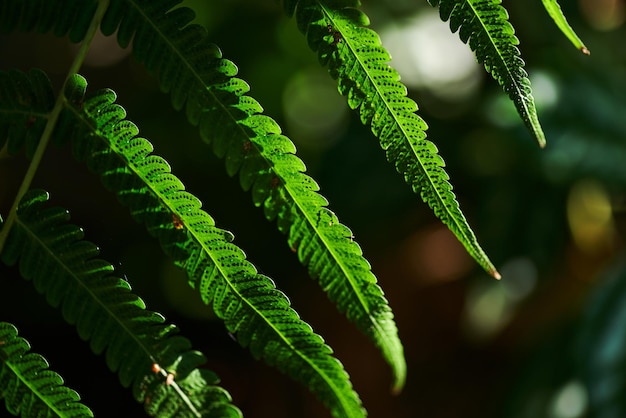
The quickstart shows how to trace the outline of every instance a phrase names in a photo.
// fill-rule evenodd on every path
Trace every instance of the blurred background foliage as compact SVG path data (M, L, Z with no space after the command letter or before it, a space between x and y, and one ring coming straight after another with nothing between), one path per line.
M340 219L352 229L394 309L409 366L407 386L399 396L389 394L390 375L375 349L333 308L290 251L283 238L240 189L237 178L229 178L219 162L141 68L110 38L97 38L83 71L92 88L113 87L129 115L190 190L201 198L219 226L232 231L252 262L290 296L295 309L326 339L347 368L372 417L447 417L566 418L626 416L626 267L624 253L626 210L626 6L625 0L561 0L562 9L591 52L590 58L579 53L556 29L538 1L504 1L520 42L548 145L541 151L523 126L511 103L425 0L365 0L363 6L416 101L445 162L460 203L488 254L502 273L503 281L496 282L484 274L386 161L377 141L350 111L294 24L273 0L187 0L226 57L235 62L265 111L282 125ZM328 414L305 390L270 368L251 359L227 334L149 237L81 165L73 161L68 150L50 148L34 186L49 189L54 203L70 208L75 221L129 280L151 309L165 313L209 358L208 367L216 371L247 417L322 417ZM86 344L56 346L55 342L78 337L15 272L1 266L0 319L17 323L21 333L42 353L100 416L131 416L141 410L107 372L103 362L94 362ZM59 88L77 46L46 34L4 34L0 39L0 69L42 67ZM0 213L5 217L26 165L23 156L0 156ZM79 377L87 372L97 377L88 382Z

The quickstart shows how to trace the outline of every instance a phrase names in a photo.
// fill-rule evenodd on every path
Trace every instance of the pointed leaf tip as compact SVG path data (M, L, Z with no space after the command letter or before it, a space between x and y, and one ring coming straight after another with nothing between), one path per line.
M590 51L585 46L568 22L557 0L542 0L544 7L556 25L572 44L581 51L584 55L590 55Z
M401 372L396 372L396 375L394 376L394 380L393 384L391 388L391 393L394 397L398 395L402 392L405 385L406 379L406 362L403 362L404 366L404 367Z
M530 120L530 124L526 124L528 128L532 129L532 133L541 149L545 148L547 143L544 133L537 117L537 113L534 113L534 117Z
M538 142L541 149L542 147L542 149L546 147L546 142L545 138L543 139L539 139Z
M493 270L491 273L492 276L497 280L501 280L501 276L499 272L497 270Z

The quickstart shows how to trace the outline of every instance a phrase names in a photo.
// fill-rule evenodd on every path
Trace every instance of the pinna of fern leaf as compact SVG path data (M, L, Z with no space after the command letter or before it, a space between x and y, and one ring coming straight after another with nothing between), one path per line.
M58 416L71 418L78 417L94 417L93 412L86 406L80 402L80 397L77 392L65 386L62 377L50 369L48 363L41 355L31 352L29 343L18 335L17 328L12 324L0 321L0 399L4 398L7 411L12 414L27 417L47 417Z
M99 251L95 245L83 239L85 233L76 226L68 223L69 215L67 210L57 207L45 207L48 197L47 193L40 190L31 190L25 194L19 206L17 218L2 254L2 261L8 265L19 264L20 273L26 280L31 280L38 291L44 294L51 306L61 308L65 321L75 325L81 338L90 342L91 349L97 354L104 353L108 368L117 373L121 384L125 387L131 386L136 400L144 405L148 414L168 417L181 416L209 417L214 416L240 417L241 413L231 402L230 395L217 385L218 379L214 373L197 367L204 363L204 355L191 349L190 341L179 335L177 327L166 323L160 314L146 310L144 302L131 292L129 283L113 275L113 265L97 258ZM154 363L161 364L169 373L155 374L150 367ZM176 374L176 380L167 382L168 375Z
M561 31L574 46L585 55L590 55L590 52L583 42L570 25L567 20L557 0L542 0L544 7L557 26Z
M212 306L217 316L223 320L229 332L236 335L239 343L248 347L256 358L260 358L308 386L337 417L362 416L363 410L358 396L353 390L347 374L339 362L331 355L332 351L294 311L285 295L277 289L271 279L258 273L255 267L246 259L242 250L232 243L233 235L216 227L213 219L201 209L201 203L196 197L184 190L184 186L172 173L166 161L152 153L152 147L148 141L137 136L138 128L125 118L125 110L115 103L115 94L110 90L103 90L90 95L80 108L72 104L66 115L73 115L76 125L81 125L74 132L83 132L83 136L72 140L74 154L81 160L85 160L90 168L100 174L105 185L116 193L122 202L129 206L134 218L145 225L152 235L158 238L165 252L174 258L175 263L187 271L190 286L198 289L203 300Z
M439 7L441 20L450 22L450 28L452 32L458 31L460 39L469 45L470 49L475 53L477 59L500 85L514 104L525 125L541 147L545 147L546 143L545 135L539 121L529 80L518 48L519 40L515 35L515 31L509 20L508 12L501 4L501 0L429 0L430 5Z

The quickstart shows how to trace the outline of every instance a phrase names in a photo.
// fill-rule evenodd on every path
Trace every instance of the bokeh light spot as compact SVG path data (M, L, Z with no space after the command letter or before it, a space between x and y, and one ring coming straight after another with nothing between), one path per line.
M509 260L499 269L502 276L502 281L489 281L479 280L469 289L466 301L464 321L465 328L469 337L476 341L486 341L507 325L513 316L520 302L530 295L536 286L538 273L535 263L527 257L514 257Z
M588 398L585 386L579 380L572 380L564 385L555 395L551 403L550 412L550 418L580 418L584 416L588 403Z
M503 281L489 281L475 286L468 292L465 311L464 324L469 337L476 341L483 341L488 339L501 329L510 320L512 311L508 302L507 293L503 285Z
M528 296L534 289L536 285L538 272L536 266L532 260L526 257L516 257L506 262L500 270L503 279L502 283L508 300L517 302Z
M407 244L407 255L411 268L415 273L416 277L420 277L423 282L444 282L459 279L471 269L474 265L473 261L464 248L448 228L442 226L426 232L421 231L410 238Z
M533 95L538 113L552 108L557 105L559 98L559 89L553 76L544 71L538 70L534 70L529 73L529 78L531 83Z
M624 0L580 0L580 7L583 15L587 20L591 26L598 30L602 30L607 31L615 29L622 25L626 16L625 9L626 9Z
M402 23L383 27L379 32L383 43L392 55L392 65L400 73L402 80L407 86L426 89L434 95L444 100L457 101L464 100L478 90L482 74L482 68L477 63L474 56L469 47L461 42L457 35L450 32L449 26L440 19L438 13L434 10L427 9L407 19Z
M614 227L610 197L605 189L599 182L587 179L578 181L571 188L567 204L567 218L573 238L578 248L587 253L592 254L607 248L610 244L614 235Z

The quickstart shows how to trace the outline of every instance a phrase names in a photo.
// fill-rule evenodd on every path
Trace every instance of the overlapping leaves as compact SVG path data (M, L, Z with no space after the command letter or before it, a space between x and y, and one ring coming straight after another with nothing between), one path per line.
M249 87L243 80L236 78L237 68L232 62L222 58L220 50L209 43L206 31L200 26L189 24L195 15L190 9L174 8L180 1L145 1L113 0L102 24L104 34L117 33L119 44L126 47L132 39L134 56L159 79L162 89L170 92L174 108L184 108L190 123L199 126L201 136L212 144L214 152L225 159L227 172L234 176L238 171L243 189L251 189L255 205L262 206L268 219L276 219L280 230L287 234L289 246L296 251L300 261L308 267L311 276L317 278L331 299L380 349L391 366L395 377L394 386L398 389L403 386L406 373L405 359L391 310L358 244L354 242L352 232L338 221L336 215L327 208L328 201L318 193L319 188L315 181L305 174L305 164L295 156L294 144L281 133L280 127L270 118L261 114L262 108L257 101L247 95Z
M73 117L78 121L73 133L73 148L77 158L86 160L90 168L100 174L105 185L116 192L121 201L129 207L135 219L145 224L148 230L159 239L165 251L187 272L191 286L198 289L203 300L213 306L215 312L225 323L227 328L241 344L248 347L256 358L262 358L309 388L339 417L360 417L363 413L359 397L353 390L347 374L340 363L331 355L332 351L291 308L288 299L276 288L270 278L258 273L239 248L232 243L232 234L216 227L213 219L201 209L200 201L185 190L180 180L171 173L169 165L161 158L152 154L152 147L148 141L137 136L139 129L125 118L125 111L114 102L115 94L110 90L103 90L64 113L62 119ZM78 84L69 86L82 88L79 79Z
M19 263L20 274L27 280L32 280L34 287L43 294L51 305L60 308L66 321L75 325L81 338L90 342L91 349L97 354L105 353L109 368L118 373L121 384L126 387L131 386L135 399L145 405L145 409L151 416L168 417L188 416L193 417L239 417L241 412L231 404L229 394L217 385L218 377L208 370L198 368L204 361L202 354L190 349L190 342L179 334L175 326L167 324L161 315L147 310L143 301L130 291L129 283L115 276L111 264L97 258L99 251L95 245L85 240L83 230L68 222L70 213L60 207L43 207L49 196L39 189L26 194L20 204L17 218L11 230L2 255L2 261L10 266ZM43 386L50 385L59 380L42 371ZM41 361L33 361L31 366L40 368ZM168 374L176 375L175 379L168 380ZM45 400L58 401L53 397Z
M404 177L406 181L434 211L435 215L445 223L481 266L493 276L500 276L480 246L461 210L444 168L445 164L434 144L426 138L427 124L416 114L417 104L407 96L406 87L400 82L398 73L388 65L391 57L382 46L376 33L366 27L369 19L357 8L357 1L322 2L315 0L285 1L285 8L290 15L295 13L299 30L306 34L309 45L318 55L321 62L328 65L331 75L338 80L340 92L347 97L350 107L359 110L362 123L371 126L372 131L379 139L388 159Z

